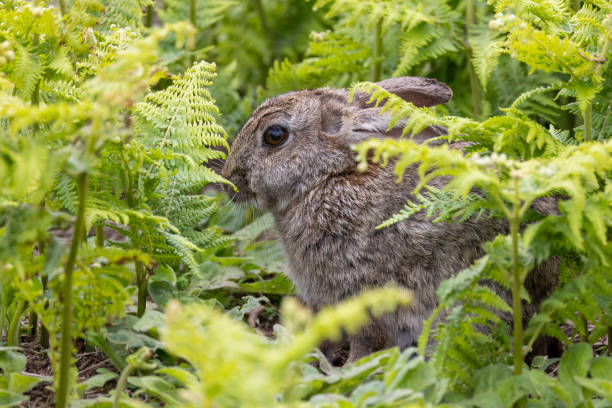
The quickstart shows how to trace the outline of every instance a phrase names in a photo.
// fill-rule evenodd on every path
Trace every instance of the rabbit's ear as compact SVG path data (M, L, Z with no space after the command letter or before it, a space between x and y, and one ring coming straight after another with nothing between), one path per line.
M374 103L368 103L371 94L363 93L356 93L353 102L358 109L351 118L350 131L347 137L349 144L355 144L371 137L399 137L404 129L401 122L393 128L389 129L390 119L389 114L381 113L379 108L374 107ZM385 80L378 83L384 89L419 107L430 106L446 102L452 97L452 91L448 86L433 79L414 77L399 77ZM412 137L413 141L420 143L428 139L440 136L446 133L446 129L437 126L427 128L419 134Z
M451 98L453 94L451 89L445 84L434 79L417 77L399 77L388 79L377 83L377 85L407 101L413 103L415 106L422 107L432 106L443 103L448 102ZM360 107L369 107L373 105L368 103L371 95L367 93L360 92L355 94L354 100Z

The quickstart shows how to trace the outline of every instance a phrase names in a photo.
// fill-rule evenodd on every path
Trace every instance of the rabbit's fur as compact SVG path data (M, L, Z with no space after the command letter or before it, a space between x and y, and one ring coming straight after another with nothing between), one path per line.
M254 201L261 207L272 212L289 262L289 274L300 298L315 311L369 288L394 282L413 291L414 304L409 308L373 322L350 340L349 360L353 361L373 351L397 345L403 348L415 344L424 323L438 303L435 292L439 284L483 255L482 243L508 231L505 221L483 217L460 223L433 223L421 212L393 226L379 230L374 228L404 206L407 199L415 200L412 191L420 181L414 167L407 170L401 183L396 184L391 165L386 168L371 164L365 172L358 171L352 146L371 137L399 136L401 127L387 131L390 117L379 114L379 109L367 103L369 95L359 94L349 104L347 90L322 89L290 92L270 99L258 107L237 135L222 174L237 186L236 201ZM446 85L430 79L403 77L382 81L378 85L418 106L430 106L448 101L453 94ZM556 281L555 262L548 262L530 274L525 285L534 301L528 307L532 309L554 288ZM281 147L266 146L262 140L262 133L273 124L288 129L289 138ZM429 128L413 138L419 142L443 134L443 128ZM435 179L430 184L441 188L446 181Z

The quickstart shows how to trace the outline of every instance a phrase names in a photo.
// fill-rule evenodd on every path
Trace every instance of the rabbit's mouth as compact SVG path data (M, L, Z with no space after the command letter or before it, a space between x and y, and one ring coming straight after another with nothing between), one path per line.
M231 201L237 204L241 204L253 206L258 206L257 198L256 194L252 191L245 185L239 185L242 183L237 183L236 187L237 189L236 191L232 185L226 185L224 186L229 197Z
M255 194L249 191L238 191L230 195L230 198L233 202L241 204L247 204L253 206L257 206L257 198Z

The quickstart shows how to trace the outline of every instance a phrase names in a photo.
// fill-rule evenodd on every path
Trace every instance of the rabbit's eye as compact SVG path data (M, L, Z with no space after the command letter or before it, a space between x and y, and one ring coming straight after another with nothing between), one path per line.
M265 130L263 134L263 141L265 145L270 146L276 147L281 145L287 140L288 136L287 129L282 126L278 125L272 125Z

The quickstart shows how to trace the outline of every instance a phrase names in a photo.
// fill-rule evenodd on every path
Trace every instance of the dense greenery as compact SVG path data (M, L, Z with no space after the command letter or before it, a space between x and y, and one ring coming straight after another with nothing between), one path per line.
M34 390L52 386L57 406L136 407L174 406L237 407L555 406L576 407L612 407L612 358L604 336L612 337L612 140L612 4L607 0L491 0L486 3L469 0L320 0L316 1L228 0L61 0L54 5L41 1L9 0L0 2L0 253L0 407L24 404ZM462 222L472 217L497 216L508 220L511 232L484 245L486 255L439 288L440 305L426 325L418 349L383 351L341 368L331 366L315 348L322 340L357 330L369 317L409 303L411 295L391 288L371 292L313 316L293 299L279 243L275 240L270 215L229 204L220 186L229 184L216 172L234 134L258 102L273 94L322 86L345 87L372 94L372 99L409 133L434 124L449 128L447 139L471 142L468 156L444 146L417 145L407 136L398 140L369 140L354 148L362 166L393 163L398 177L417 162L423 182L418 191L419 202L410 202L380 229L423 211L437 222ZM433 77L450 84L455 96L449 104L434 108L418 108L385 91L373 82L398 74ZM524 328L520 317L526 271L553 254L563 257L559 287ZM80 381L75 363L76 346L102 351L113 367ZM29 338L45 349L51 361L53 378L27 372L23 343ZM565 344L561 359L537 356L527 365L523 359L543 333ZM539 197L558 197L559 213L544 215L530 209ZM480 281L493 280L513 291L510 306ZM445 191L423 185L438 175L452 176ZM513 329L501 321L498 311L514 314ZM278 324L266 332L263 322Z

